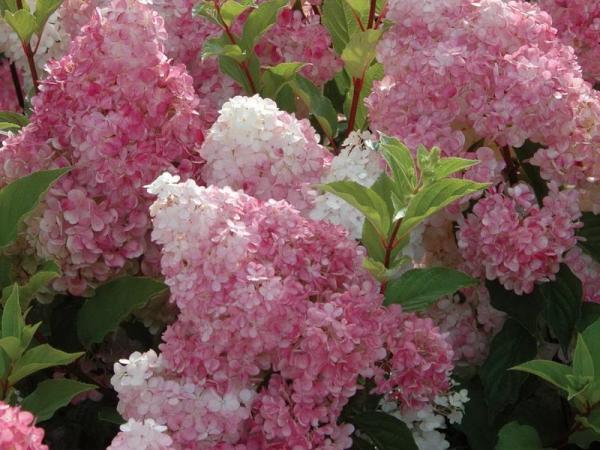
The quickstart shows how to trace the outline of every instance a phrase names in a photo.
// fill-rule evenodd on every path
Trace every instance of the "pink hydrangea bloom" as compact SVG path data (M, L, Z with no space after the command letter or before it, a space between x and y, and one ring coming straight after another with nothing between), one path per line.
M149 197L142 187L166 169L190 176L197 172L199 157L194 155L203 138L204 121L195 110L198 100L183 66L171 64L162 50L166 35L160 16L136 0L114 0L108 8L96 10L84 33L75 40L66 56L49 64L49 74L40 87L41 93L33 99L34 109L30 124L18 135L7 139L0 153L0 183L4 184L36 170L68 166L74 169L53 186L36 216L29 221L27 238L39 258L57 260L65 275L55 284L55 288L83 295L88 287L124 271L135 271L139 260L148 246L150 223L147 212Z
M44 436L44 430L35 427L34 422L35 418L30 412L24 411L17 407L12 407L0 401L0 450L48 450L48 447L42 443Z
M593 83L600 82L600 2L587 0L538 0L538 5L552 16L553 26L557 28L561 39L567 44L575 48L580 63L583 69L583 73L587 80Z
M22 112L21 108L20 108L12 78L10 67L10 63L6 60L0 60L0 111L7 111Z
M453 351L446 339L446 334L440 332L431 319L419 317L413 314L402 313L400 309L395 306L389 309L392 315L397 320L390 320L386 325L386 344L391 357L383 366L375 378L377 384L376 391L396 400L401 404L411 408L423 407L439 394L448 390L449 386L449 375L453 367Z
M492 190L474 206L473 210L461 224L457 235L458 245L465 260L465 270L476 276L483 276L491 280L498 279L507 289L514 290L517 294L530 293L533 289L535 283L553 279L566 252L576 244L575 229L580 226L579 217L578 196L575 190L558 191L554 186L549 195L544 198L542 207L538 206L533 193L528 185L519 184L507 189L506 195L499 190Z
M600 303L600 264L587 254L583 252L580 248L576 246L565 255L565 261L574 274L581 280L583 287L585 301Z
M415 319L396 310L392 316L383 306L379 286L362 266L364 251L336 225L304 219L287 202L271 200L264 202L229 188L199 187L191 180L179 184L178 178L164 173L148 189L159 197L151 209L154 224L153 239L162 246L162 270L171 291L171 299L182 313L164 334L160 357L153 352L135 354L115 366L114 386L120 396L119 411L126 417L140 421L151 418L167 428L176 449L260 449L264 448L337 449L350 448L353 427L339 422L339 416L348 399L360 389L359 377L383 376L388 359L399 358L416 360L423 349L429 349L439 361L445 359L432 349L442 349L441 336L432 331L424 335L411 327ZM434 394L443 370L436 363L408 367L394 363L393 380L411 382L409 401L420 401ZM446 360L451 361L451 351L446 345ZM421 387L414 385L416 379L424 380ZM396 381L389 382L389 388L396 390ZM403 339L398 335L407 324ZM385 333L394 334L386 341Z
M318 143L318 136L307 119L299 120L289 113L279 110L275 102L256 95L252 97L234 97L223 106L218 119L209 131L199 153L206 162L202 170L202 177L208 184L218 186L229 186L235 189L242 189L248 194L263 200L273 199L280 200L284 199L299 209L304 210L308 208L314 196L309 186L320 181L326 165L332 157L327 150Z
M572 48L562 44L551 25L551 17L537 6L522 2L459 0L391 0L388 18L396 22L378 45L378 58L385 66L386 77L375 84L373 92L367 100L372 125L377 129L399 137L412 147L423 144L429 147L437 145L447 154L460 154L466 150L466 134L475 143L480 137L499 146L519 147L528 139L543 145L532 161L541 167L543 176L561 183L585 185L590 177L600 178L599 152L600 132L596 125L600 120L600 97L583 78Z
M265 34L257 47L256 51L263 65L276 65L282 62L304 62L308 65L301 70L302 74L318 85L322 85L334 77L337 72L341 70L343 66L342 62L337 56L333 49L329 32L320 22L320 16L311 13L307 16L300 10L294 10L286 7L280 14L275 25Z

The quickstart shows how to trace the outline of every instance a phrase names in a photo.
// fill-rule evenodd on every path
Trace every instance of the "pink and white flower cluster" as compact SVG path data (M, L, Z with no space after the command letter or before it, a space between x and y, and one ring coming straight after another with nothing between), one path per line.
M199 187L191 180L181 184L177 178L164 173L148 189L159 197L151 209L154 224L153 239L162 246L162 270L171 289L171 299L181 311L177 321L164 332L160 357L154 353L136 354L115 367L114 385L120 397L119 411L126 417L140 421L150 418L167 427L175 448L257 449L283 445L287 448L309 449L314 448L342 449L351 447L352 426L337 421L344 405L360 388L359 378L375 378L380 392L389 392L406 404L421 405L448 387L448 374L452 367L452 351L444 336L429 320L383 308L378 284L362 267L364 252L342 229L326 222L307 220L286 202L270 200L265 202L228 188Z
M552 26L551 18L536 5L520 2L496 0L391 0L388 17L395 23L378 45L378 60L384 64L386 77L375 83L373 92L367 100L372 125L377 129L398 137L412 147L423 144L427 147L437 145L448 155L462 154L470 143L482 138L495 146L521 147L527 139L545 146L536 153L532 161L541 168L544 177L558 182L583 186L600 177L600 130L595 124L600 123L600 96L583 78L573 49L561 42Z
M40 94L33 99L34 110L29 124L21 133L6 140L0 151L0 184L4 185L17 178L38 170L70 166L72 170L57 182L46 197L38 213L29 222L26 237L38 258L58 261L65 275L53 286L59 290L81 295L94 285L124 271L138 271L139 260L149 246L150 221L148 215L149 197L142 187L167 169L187 177L196 174L199 168L197 150L203 139L203 131L207 126L195 110L198 100L184 66L171 64L163 52L166 36L162 18L145 5L133 0L115 0L107 8L95 10L82 35L75 39L68 54L48 66L48 75L41 85ZM148 271L157 265L152 261L146 261Z
M233 97L222 107L219 117L210 129L200 150L200 155L207 162L202 170L202 178L210 185L239 189L261 200L286 200L300 210L306 210L314 200L315 192L311 189L311 185L318 183L331 157L327 149L318 143L319 138L307 119L298 120L295 116L280 110L274 101L256 96L250 97Z
M600 83L600 3L596 1L584 0L538 0L539 6L551 15L553 26L557 28L561 39L567 44L574 47L583 70L585 78L592 83Z
M48 450L48 447L42 443L44 436L44 431L40 428L35 427L34 422L34 416L29 412L21 410L19 407L11 407L0 400L0 450Z
M465 269L475 276L484 276L490 280L498 279L506 288L520 294L532 292L535 283L552 280L559 269L560 263L564 261L564 254L576 244L575 230L581 225L579 220L578 194L576 190L565 190L559 192L555 186L543 200L543 206L538 206L535 196L528 184L521 183L506 189L506 193L502 193L502 185L496 190L492 190L481 200L475 204L472 211L461 224L457 235L458 245L465 260Z

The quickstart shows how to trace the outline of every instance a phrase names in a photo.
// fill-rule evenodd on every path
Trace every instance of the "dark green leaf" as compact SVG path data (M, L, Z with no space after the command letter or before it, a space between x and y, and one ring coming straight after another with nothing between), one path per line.
M577 334L577 341L573 356L573 373L575 376L594 377L595 373L594 363L590 352L581 334Z
M296 75L306 64L297 62L285 62L272 67L266 67L262 75L262 96L266 98L276 99L280 90L294 79Z
M311 82L307 79L298 75L290 82L290 86L294 92L308 108L310 112L316 119L328 138L332 139L336 136L338 127L337 114L331 102L328 98L324 97L320 90Z
M477 285L479 281L471 277L462 272L452 269L439 267L433 268L413 269L406 272L399 278L388 283L385 293L385 305L398 304L402 305L402 309L409 312L416 311L422 311L434 303L443 296L452 294L462 288Z
M539 167L532 165L529 161L532 156L541 148L541 146L528 140L527 140L523 146L515 150L515 154L519 161L520 167L527 178L530 186L532 186L539 204L542 205L542 200L548 193L548 187L546 181L541 176Z
M149 300L159 294L166 292L167 288L164 284L151 278L126 276L111 281L97 288L94 296L87 300L79 312L77 322L78 334L83 344L87 346L101 342L108 333L116 329L121 322L131 314L134 310L144 306Z
M213 56L225 56L230 58L237 62L241 62L245 60L247 56L246 52L241 49L238 45L234 45L229 42L224 35L223 35L216 38L208 39L204 42L201 55L202 59Z
M586 328L582 332L582 336L594 361L594 370L596 374L600 374L600 319Z
M584 212L581 219L583 223L583 227L577 230L577 235L582 238L584 238L584 241L579 242L579 246L583 248L588 254L598 262L600 262L600 215L596 215L590 212Z
M526 329L517 322L509 318L505 323L502 329L492 340L488 356L481 368L480 374L483 385L487 403L492 414L499 413L507 406L515 403L519 395L519 390L528 375L515 371L509 371L508 369L532 359L537 353L536 341Z
M48 189L55 181L70 169L67 168L53 170L41 171L19 179L11 183L0 190L0 249L5 247L12 243L16 238L19 227L24 217L35 208Z
M587 328L588 326L592 325L595 321L600 320L600 304L588 302L582 303L581 315L579 320L577 324L577 330L580 332Z
M497 428L489 419L488 407L486 403L482 385L479 379L476 377L468 381L461 383L461 388L465 388L468 390L469 400L465 406L465 412L462 422L457 426L467 437L470 449L475 450L490 450L494 448L497 438Z
M79 382L74 380L64 378L46 380L38 384L35 390L23 400L21 406L35 415L37 423L50 419L58 409L68 405L74 397L82 393L94 390L96 386Z
M418 450L413 438L412 434L404 422L392 416L382 412L368 412L359 416L353 416L351 419L352 424L360 430L361 434L367 435L376 446L378 450Z
M569 436L569 443L574 444L583 449L588 449L594 443L600 442L600 434L591 429L585 429L587 430L577 431Z
M562 264L555 280L542 284L537 287L539 293L544 299L544 316L550 328L558 339L565 353L569 346L578 320L580 316L581 307L583 300L583 292L581 282L571 271L565 264Z
M543 310L544 304L544 300L542 296L534 294L517 295L514 291L506 290L497 280L492 281L486 281L486 286L490 295L491 305L498 310L504 312L517 321L529 331L532 335L536 335L538 320Z
M537 432L533 427L526 425L521 425L516 422L510 422L502 427L499 433L496 450L541 450L543 449L541 440Z
M125 423L125 421L115 408L105 407L99 411L98 415L98 419L102 421L107 422L118 425Z
M21 309L26 310L34 296L42 289L46 287L48 283L61 275L61 271L57 264L51 261L43 264L37 272L31 276L29 280L20 288L20 295Z
M27 117L21 114L9 111L0 111L0 122L11 124L15 125L17 129L26 126L29 122Z
M36 0L36 6L34 15L37 23L36 33L41 36L48 18L59 8L63 0Z

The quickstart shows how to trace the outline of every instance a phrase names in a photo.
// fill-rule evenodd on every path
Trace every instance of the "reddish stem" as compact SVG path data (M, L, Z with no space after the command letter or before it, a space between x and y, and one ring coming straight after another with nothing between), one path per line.
M10 66L11 75L16 94L20 108L25 112L25 104L23 92L19 78L15 63L11 63Z
M346 132L346 138L353 130L355 125L357 112L358 110L360 95L363 87L364 81L364 75L360 78L353 78L354 91L352 99L351 108L348 120L348 124Z
M383 263L386 269L390 268L392 254L393 250L396 246L396 238L400 228L402 222L401 218L395 223L391 234L386 244L385 252L384 261ZM381 294L385 293L386 282L382 282L381 289Z
M38 85L38 76L37 71L33 57L34 57L35 52L32 51L31 47L30 42L22 42L22 46L27 59L31 74L35 93L37 94L39 92ZM22 0L16 0L16 5L18 9L23 9Z
M501 147L500 151L506 166L503 172L505 176L508 180L511 186L517 184L519 180L518 177L518 167L511 155L508 147Z
M376 0L370 0L370 7L369 12L368 23L367 28L369 29L373 28L375 15L376 11Z

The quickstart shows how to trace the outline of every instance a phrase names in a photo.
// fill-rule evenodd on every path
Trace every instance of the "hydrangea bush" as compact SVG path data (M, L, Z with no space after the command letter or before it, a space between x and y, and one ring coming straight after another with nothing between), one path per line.
M0 0L0 450L294 450L595 449L600 442L600 1L411 0Z

